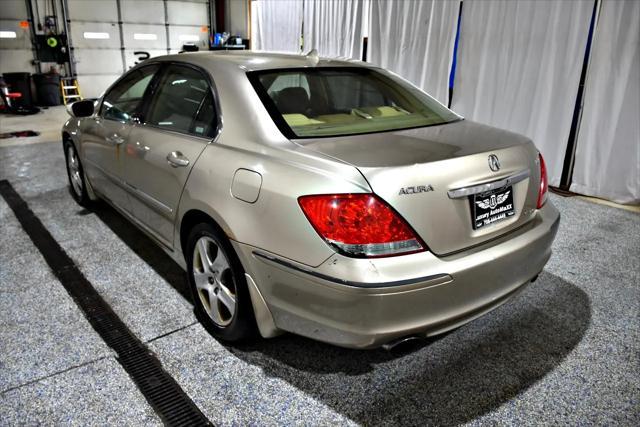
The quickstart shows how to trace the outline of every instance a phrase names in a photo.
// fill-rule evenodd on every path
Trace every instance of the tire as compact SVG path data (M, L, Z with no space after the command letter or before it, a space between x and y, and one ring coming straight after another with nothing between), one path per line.
M256 337L257 328L243 267L231 245L223 232L209 223L202 223L197 225L191 230L187 239L185 258L187 262L188 279L195 311L198 318L211 335L221 340L231 342L243 341ZM207 256L202 256L203 251Z
M87 192L85 174L74 144L70 141L64 141L63 145L64 149L68 180L69 179L70 192L75 201L80 205L86 208L90 207L91 201Z

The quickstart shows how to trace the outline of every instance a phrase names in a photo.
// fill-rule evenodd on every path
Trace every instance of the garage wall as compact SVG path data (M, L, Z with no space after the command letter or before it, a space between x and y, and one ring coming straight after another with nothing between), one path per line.
M303 2L299 0L252 0L251 5L251 45L253 50L260 51L269 51L299 53L302 31L303 9Z
M97 97L124 72L145 58L179 52L185 43L193 43L205 50L208 45L209 33L208 0L103 0L97 1L69 0L69 10L70 28L79 83L84 97Z
M370 62L391 70L399 74L430 94L446 106L448 102L448 83L460 4L455 1L426 0L417 2L391 2L383 0L371 0L371 13L368 57Z
M15 72L34 72L35 68L32 64L33 54L31 44L30 28L20 28L20 22L28 19L26 4L25 0L3 0L0 6L0 31L7 32L15 32L17 38L0 38L0 73Z
M226 31L233 35L239 36L245 39L249 37L249 28L248 28L250 1L248 0L225 0L225 27Z
M559 186L574 111L593 8L592 1L525 1L509 2L488 1L465 1L462 12L459 50L453 96L452 109L467 118L523 134L532 139L544 156L547 164L550 185Z
M571 190L587 195L610 199L620 203L640 204L640 3L634 0L618 1L603 1L593 42L593 47L585 89L584 107L577 140L577 148Z
M316 49L320 56L339 57L345 57L359 60L362 56L362 43L364 32L364 21L368 19L368 6L363 0L335 0L331 1L317 0L304 0L304 14L303 19L304 25L303 34L304 52L308 52L312 49Z

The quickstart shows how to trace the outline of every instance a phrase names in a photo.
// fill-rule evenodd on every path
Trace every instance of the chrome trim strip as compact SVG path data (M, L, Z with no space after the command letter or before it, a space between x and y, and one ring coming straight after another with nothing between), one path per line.
M127 182L126 181L126 185L130 192L132 194L143 202L149 205L153 208L165 214L171 215L173 213L173 209L151 196L144 192Z
M361 288L367 288L371 289L407 285L423 282L442 280L442 283L451 281L451 277L447 274L439 274L428 276L402 280L390 282L372 283L350 281L334 277L308 269L296 265L276 257L255 251L252 251L253 255L291 269L331 282L347 286ZM432 287L434 284L430 284Z
M130 221L144 233L148 237L155 243L163 249L170 253L174 253L174 249L172 247L170 242L162 237L158 235L143 223L140 221L129 212L121 207L104 195L100 194L100 197L104 200L111 206L120 214Z
M121 180L105 170L93 162L87 159L84 159L86 163L91 165L101 172L114 183L132 195L136 197L144 203L166 215L170 215L173 214L173 209L151 196L143 192L127 182Z
M96 163L88 159L84 158L83 157L82 161L90 165L100 172L113 183L121 188L126 191L127 189L124 182L120 179L117 177L96 164Z
M510 185L512 185L530 177L530 170L524 170L502 179L488 183L450 190L447 193L449 198L454 199L464 198L473 195L497 189Z

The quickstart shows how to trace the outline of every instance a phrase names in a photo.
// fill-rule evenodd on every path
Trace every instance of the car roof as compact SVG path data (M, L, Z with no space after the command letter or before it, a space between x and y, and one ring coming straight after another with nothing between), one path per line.
M221 66L225 66L229 68L235 68L240 72L254 71L283 68L301 68L305 67L370 66L370 64L347 58L333 58L319 57L313 53L305 55L271 52L259 52L243 50L239 51L213 51L193 52L169 55L153 58L155 60L179 61L197 64L202 64L209 61L214 62L217 67Z

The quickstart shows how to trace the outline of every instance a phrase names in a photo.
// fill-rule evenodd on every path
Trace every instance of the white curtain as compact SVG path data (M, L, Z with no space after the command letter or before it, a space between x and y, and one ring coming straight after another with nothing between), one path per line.
M548 169L550 185L558 186L560 180L576 99L588 36L588 30L594 5L593 1L558 0L554 1L467 1L463 5L457 65L452 104L453 110L467 118L517 132L529 136L544 155Z
M575 163L571 190L579 193L608 199L621 203L640 204L640 2L634 0L606 1L602 3L595 33L586 83L583 113L578 134Z
M303 0L252 0L251 5L251 36L252 50L286 52L299 53L302 32Z
M413 83L446 105L448 101L448 83L451 66L460 2L431 0L417 1L401 1L371 0L371 13L368 44L368 61L395 72Z
M333 57L342 57L356 59L361 59L363 36L363 23L365 18L366 6L364 0L304 0L304 52L316 48L320 56Z

